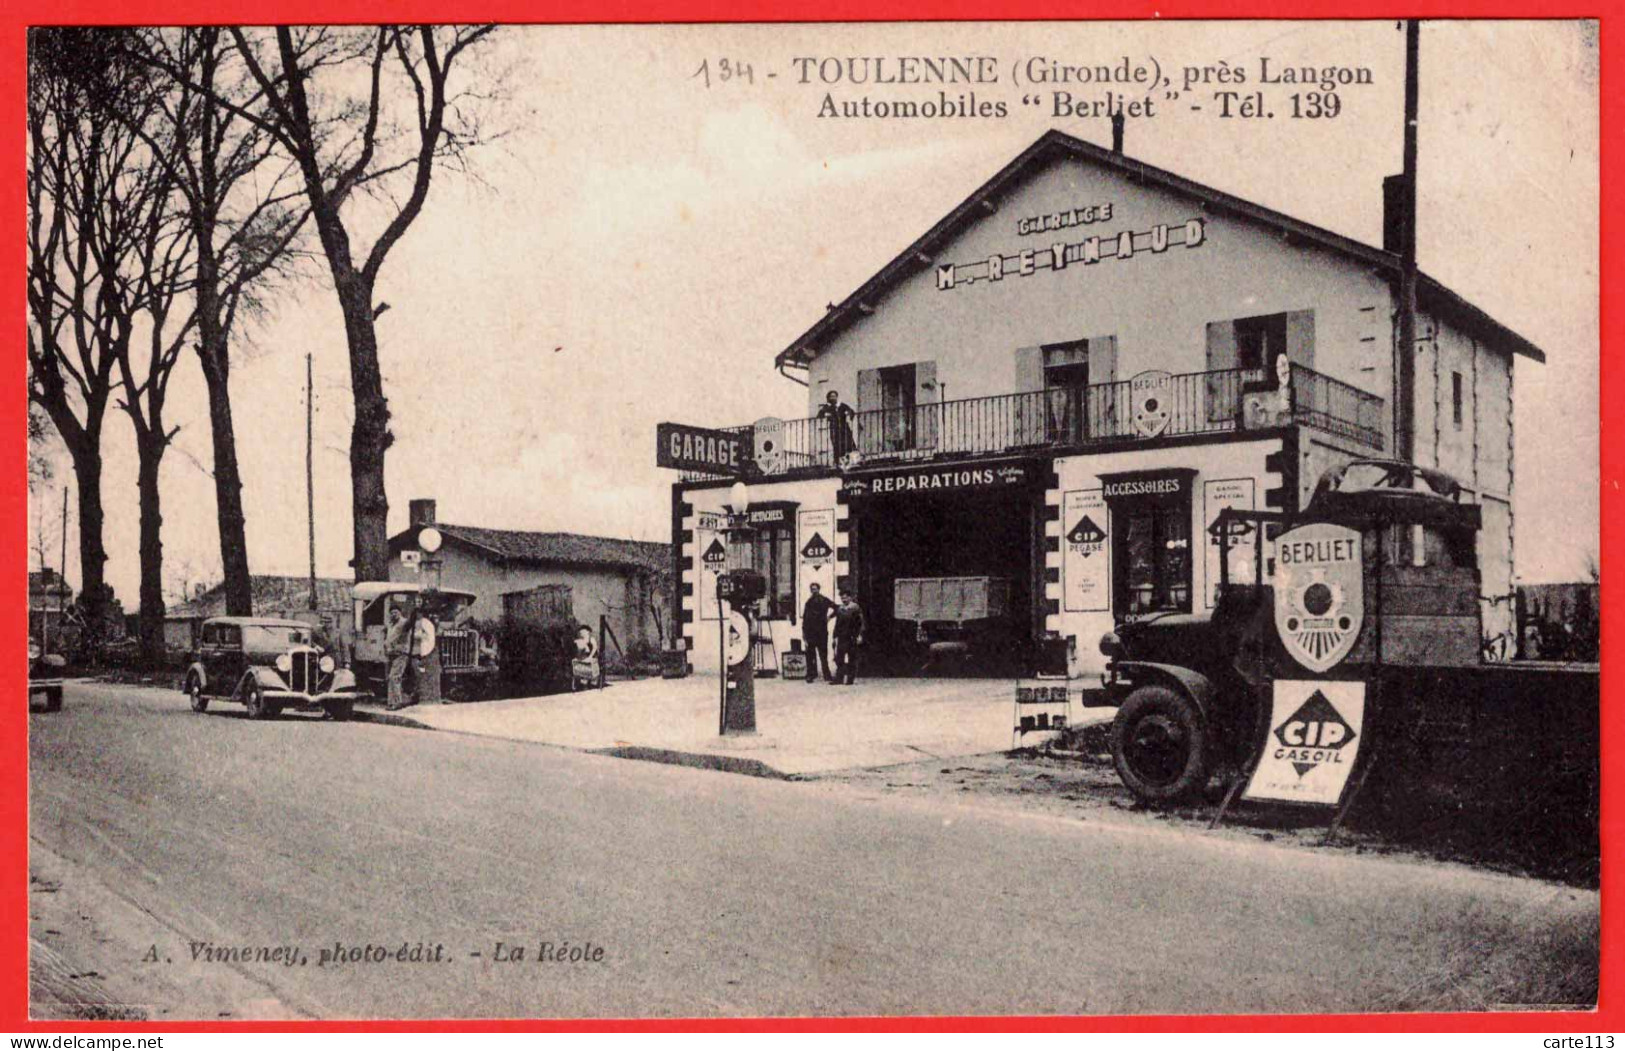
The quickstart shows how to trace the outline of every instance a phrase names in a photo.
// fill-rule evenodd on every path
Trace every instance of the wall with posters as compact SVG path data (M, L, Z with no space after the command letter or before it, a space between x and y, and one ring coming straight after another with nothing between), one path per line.
M1045 524L1048 553L1046 557L1047 629L1076 639L1073 675L1097 674L1104 670L1104 658L1098 651L1098 639L1121 619L1143 616L1160 609L1211 611L1219 576L1219 549L1208 528L1223 507L1264 508L1292 498L1288 491L1287 441L1275 436L1249 441L1212 442L1057 458L1054 469L1055 485L1045 496L1054 513ZM1241 537L1230 552L1232 571L1251 575L1257 538ZM1129 562L1141 563L1138 575ZM1268 573L1270 551L1264 551Z
M773 556L788 558L794 609L785 608L786 615L762 620L759 630L771 639L775 654L789 651L791 640L800 638L799 612L809 593L807 584L816 579L827 595L833 593L845 559L844 507L837 504L838 477L822 478L752 485L748 493L758 529L782 530L787 536ZM723 531L730 502L730 486L724 485L683 489L679 533L681 574L678 619L691 666L698 672L716 673L718 662L718 633L716 583L720 572L745 565L750 559Z

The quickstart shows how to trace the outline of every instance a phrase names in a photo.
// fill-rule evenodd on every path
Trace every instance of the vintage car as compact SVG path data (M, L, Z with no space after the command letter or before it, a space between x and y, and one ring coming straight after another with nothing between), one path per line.
M183 682L194 711L204 712L213 698L244 704L251 719L272 719L284 710L321 711L339 722L350 718L356 698L355 677L349 669L338 667L334 657L313 643L311 626L298 621L273 618L227 616L208 619L201 625L197 647Z
M31 637L28 643L29 669L29 702L31 706L36 695L44 698L44 711L53 712L61 709L63 693L63 672L66 662L62 655L47 652L38 640Z

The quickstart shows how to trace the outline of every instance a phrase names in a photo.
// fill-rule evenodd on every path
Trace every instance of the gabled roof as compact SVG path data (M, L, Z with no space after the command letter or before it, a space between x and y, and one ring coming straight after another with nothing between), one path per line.
M255 611L278 611L309 608L310 580L309 576L252 575L250 579L252 607ZM226 602L223 583L214 586L197 599L166 609L166 618L180 619L193 617L208 618L225 614ZM330 611L348 609L352 581L342 578L317 577L317 609Z
M1385 273L1396 283L1402 272L1401 256L1343 236L1055 130L1049 130L849 296L837 304L775 358L775 367L806 364L821 345L875 308L877 299L903 280L934 264L933 252L972 223L987 216L987 205L996 205L1000 197L1054 161L1070 157L1108 168L1137 183L1148 184L1200 200L1209 212L1234 214L1280 231L1285 236L1325 248ZM1545 362L1543 351L1431 277L1421 273L1417 290L1419 308L1433 310L1470 334L1479 335L1537 361Z
M434 527L446 539L476 548L502 560L544 564L634 568L664 573L671 572L671 547L668 543L648 542L557 532L542 532L475 527L435 522ZM414 526L390 539L391 553L416 539L419 528Z

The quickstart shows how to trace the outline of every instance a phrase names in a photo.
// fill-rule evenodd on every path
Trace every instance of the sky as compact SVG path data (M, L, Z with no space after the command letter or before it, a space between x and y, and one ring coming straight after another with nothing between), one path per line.
M1401 169L1403 35L1393 23L1197 22L503 28L491 41L485 68L505 71L496 116L508 133L473 157L474 177L437 172L425 210L380 274L380 359L397 439L386 460L391 532L404 528L408 499L436 499L442 522L669 540L670 473L654 466L655 426L666 419L711 427L806 415L805 391L773 370L773 356L1036 138L1053 127L1096 143L1110 144L1107 119L1056 116L1048 91L1026 86L1027 59L1077 66L1154 64L1182 89L1188 68L1211 82L1129 121L1125 150L1132 157L1371 244L1381 244L1381 179ZM1546 365L1520 360L1515 368L1516 570L1519 580L1575 580L1598 547L1598 44L1593 23L1427 22L1422 29L1419 122L1419 264L1547 353ZM316 412L315 511L319 573L347 577L351 558L348 360L336 299L319 264L238 333L232 383L252 571L306 572L304 386L307 353L313 357ZM982 101L1005 101L1005 118L911 121L819 117L827 91L838 100L936 97L937 88L818 83L817 66L794 59L974 55L994 58L1000 83L974 88ZM194 355L171 382L170 415L181 426L162 475L166 577L170 589L220 578L205 392ZM1275 67L1367 67L1372 82L1339 88L1335 119L1220 119L1213 94L1220 68L1241 67L1256 91L1260 58ZM129 610L138 588L136 467L128 420L110 408L104 488L109 580ZM61 462L31 509L31 530L55 566L62 487L73 478ZM78 583L71 501L67 572ZM1066 88L1076 97L1097 97L1113 84ZM721 81L721 61L752 72ZM1021 96L1042 91L1046 105L1022 106ZM1278 110L1293 88L1270 89Z

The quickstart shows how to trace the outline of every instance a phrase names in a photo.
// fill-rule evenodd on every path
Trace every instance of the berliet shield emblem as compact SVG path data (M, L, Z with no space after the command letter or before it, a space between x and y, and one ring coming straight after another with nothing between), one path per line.
M1360 532L1345 527L1321 523L1302 526L1281 535L1277 541L1277 567L1275 581L1275 619L1278 632L1287 651L1307 670L1324 673L1346 658L1358 637L1363 617L1363 584Z

